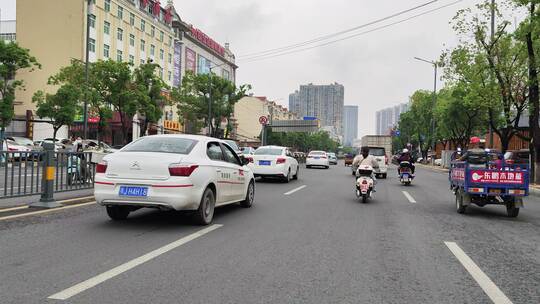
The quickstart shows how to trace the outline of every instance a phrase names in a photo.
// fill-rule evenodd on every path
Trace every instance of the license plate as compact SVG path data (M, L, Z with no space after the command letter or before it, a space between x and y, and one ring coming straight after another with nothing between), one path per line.
M259 165L263 166L267 166L271 165L271 161L269 161L261 160L260 162L259 160Z
M121 186L119 191L119 195L121 196L138 197L147 197L148 193L148 188L146 187L141 187L125 186Z
M314 159L320 159L320 157L314 157Z

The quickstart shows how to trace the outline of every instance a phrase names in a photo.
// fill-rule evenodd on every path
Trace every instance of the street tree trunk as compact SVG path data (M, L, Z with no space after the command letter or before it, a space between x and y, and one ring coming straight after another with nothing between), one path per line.
M531 161L531 178L533 182L540 182L540 127L539 123L540 113L540 99L539 88L538 71L534 46L533 35L533 21L536 8L535 4L531 2L530 9L530 25L529 30L526 35L526 40L528 56L529 82L529 122L531 142L530 145Z

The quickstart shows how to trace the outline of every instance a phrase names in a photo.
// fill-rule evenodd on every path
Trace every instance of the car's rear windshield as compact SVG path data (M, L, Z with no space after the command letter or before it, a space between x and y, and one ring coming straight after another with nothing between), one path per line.
M385 154L385 149L383 148L370 148L369 150L369 154L375 156L384 156Z
M313 151L308 154L310 155L325 155L325 152L321 151Z
M134 142L128 145L121 150L123 152L147 152L170 153L185 154L189 154L197 142L196 140L185 138L150 137L145 137Z
M256 155L282 155L282 153L283 149L271 148L259 148L253 153Z

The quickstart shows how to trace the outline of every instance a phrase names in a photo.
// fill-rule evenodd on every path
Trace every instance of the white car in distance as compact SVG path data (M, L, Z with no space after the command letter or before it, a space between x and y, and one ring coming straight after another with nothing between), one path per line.
M288 148L279 146L262 146L255 150L253 156L245 156L249 162L249 166L252 170L255 177L268 178L277 178L281 179L285 182L288 182L292 179L298 179L300 169L298 162L293 156Z
M205 225L212 223L215 207L236 203L247 208L252 206L254 200L255 186L253 173L241 160L232 148L222 140L203 136L189 135L157 135L143 137L127 145L117 152L105 156L102 162L98 164L96 170L94 194L98 204L105 206L108 214L114 220L124 220L130 212L145 207L167 210L193 210L199 223Z
M323 167L327 169L328 169L330 165L328 155L325 151L310 151L306 159L306 168L319 167Z

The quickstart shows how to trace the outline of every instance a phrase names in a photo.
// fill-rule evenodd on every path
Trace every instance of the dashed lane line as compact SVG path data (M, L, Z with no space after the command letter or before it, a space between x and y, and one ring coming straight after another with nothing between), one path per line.
M415 199L406 191L402 191L402 192L406 198L407 198L410 203L417 203Z
M498 304L513 304L510 300L494 283L474 262L455 242L444 242L445 244L458 260L462 265L479 285L492 301L493 303Z
M80 293L106 281L134 268L161 255L202 236L223 226L219 224L215 224L198 231L150 252L144 255L134 259L89 279L59 292L48 297L49 299L66 300Z
M289 191L283 194L287 196L292 194L296 192L305 188L306 186L307 185L303 185L301 186L296 188Z

